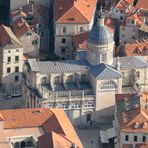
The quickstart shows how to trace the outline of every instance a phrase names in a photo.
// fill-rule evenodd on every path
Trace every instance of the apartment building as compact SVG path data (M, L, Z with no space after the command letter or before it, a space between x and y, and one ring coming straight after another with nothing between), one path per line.
M145 148L147 147L148 133L147 129L148 127L148 121L147 102L148 94L147 92L143 92L140 94L117 94L116 97L116 106L115 119L116 123L115 125L117 136L117 147L124 148L129 148L127 147L136 148L140 148L144 147Z
M95 0L87 0L89 1L83 0L70 0L72 1L66 0L59 0L61 1L55 0L54 5L54 20L55 40L55 51L54 51L57 56L63 59L70 59L72 56L73 45L72 44L72 36L76 34L82 33L90 30L94 23L94 19L96 6L97 1Z
M14 34L11 29L3 25L1 25L0 28L0 47L1 63L0 67L1 71L1 83L5 88L7 90L6 92L10 93L11 89L16 89L20 87L22 83L22 74L21 74L23 71L23 46L22 44L17 38Z

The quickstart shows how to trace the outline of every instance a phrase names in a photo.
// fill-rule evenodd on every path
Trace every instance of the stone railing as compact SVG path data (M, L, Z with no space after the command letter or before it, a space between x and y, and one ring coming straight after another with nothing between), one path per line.
M76 90L66 91L52 92L47 92L43 94L43 98L47 99L51 99L62 98L60 99L64 98L62 99L67 98L76 98L89 97L87 98L94 96L95 96L92 90L93 89L88 89L86 90Z

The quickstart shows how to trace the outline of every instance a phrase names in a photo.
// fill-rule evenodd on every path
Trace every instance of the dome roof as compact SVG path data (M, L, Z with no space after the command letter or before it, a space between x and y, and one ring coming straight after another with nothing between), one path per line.
M89 33L87 42L88 41L90 43L96 44L98 45L102 45L109 44L113 42L113 38L112 35L106 26L102 25L101 26L98 22L96 25L92 27L91 31Z

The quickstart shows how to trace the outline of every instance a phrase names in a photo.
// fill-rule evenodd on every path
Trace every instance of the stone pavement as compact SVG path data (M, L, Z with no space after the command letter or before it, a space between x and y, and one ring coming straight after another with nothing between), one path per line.
M93 129L94 128L88 129L78 129L76 126L75 129L84 147L85 148L102 148L99 141L100 141L99 136L100 138L99 133L99 129L97 128L96 130L95 128Z

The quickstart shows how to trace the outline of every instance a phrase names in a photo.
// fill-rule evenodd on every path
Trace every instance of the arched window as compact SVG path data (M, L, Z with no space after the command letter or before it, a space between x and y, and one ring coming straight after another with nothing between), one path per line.
M24 148L25 146L25 142L23 140L21 143L21 148Z
M14 144L14 148L19 148L19 142L17 142Z
M95 103L92 101L87 101L89 102L85 102L84 105L85 108L94 108Z
M136 73L137 78L140 78L140 72L138 70Z
M27 141L27 145L26 143L27 147L32 147L32 141Z
M86 81L86 75L84 73L81 77L81 81L84 82Z
M100 89L103 90L116 90L118 86L117 85L114 81L108 81L106 82L105 82L100 85Z
M66 82L72 82L73 80L73 76L71 75L67 77Z
M54 83L56 84L60 83L60 76L56 76L54 79Z
M41 80L42 85L43 84L46 83L46 77L42 77Z

